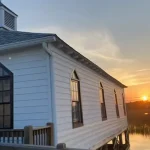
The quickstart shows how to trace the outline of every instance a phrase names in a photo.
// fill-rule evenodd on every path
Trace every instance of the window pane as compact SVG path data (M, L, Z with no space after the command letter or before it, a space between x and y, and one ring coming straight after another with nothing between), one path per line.
M3 101L3 94L4 93L0 92L0 103L4 102Z
M73 122L78 122L80 119L80 117L79 113L80 115L79 110L79 103L77 102L73 102L72 105L72 112L73 118Z
M72 101L79 101L78 92L78 88L77 90L78 86L78 82L74 81L71 81L71 93Z
M74 92L74 101L76 101L76 92Z
M10 128L11 124L10 126L10 116L5 116L4 119L4 128Z
M4 90L3 89L3 82L4 81L0 80L0 91Z
M75 72L73 72L72 77L72 79L77 79L78 81L78 78Z
M103 104L102 102L101 107L102 118L106 118L107 117L106 114L106 108L104 102Z
M75 74L73 72L72 78L75 79Z
M116 113L119 118L119 109L117 104L116 106Z
M72 84L73 82L73 89L71 90L75 91L75 82L73 80Z
M10 91L5 91L7 92L3 92L3 102L10 102Z
M3 80L3 86L4 90L10 90L10 80L9 79L7 80Z
M8 72L7 73L4 69L3 72L3 76L8 76L9 75Z
M5 104L4 107L4 115L10 115L10 104Z
M0 105L0 116L4 115L3 114L3 105Z
M78 96L78 92L73 92L74 97L73 101L79 101Z
M79 101L79 94L78 91L76 97L77 95L77 101Z
M117 99L117 95L115 93L115 100L116 106L118 104Z
M75 82L75 91L79 91L78 90L77 84L79 83Z
M71 91L71 98L73 102L73 91Z
M0 128L3 128L3 118L4 117L0 116Z
M103 95L103 91L104 90L100 89L100 102L103 103L104 103Z

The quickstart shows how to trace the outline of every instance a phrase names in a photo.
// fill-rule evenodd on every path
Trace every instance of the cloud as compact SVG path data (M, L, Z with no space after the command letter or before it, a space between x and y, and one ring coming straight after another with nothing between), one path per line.
M113 75L113 76L117 77L118 80L124 83L128 86L134 85L138 85L143 84L150 83L150 80L149 73L145 72L139 72L136 70L134 70L130 69L132 70L121 68L112 68L107 71Z
M45 27L47 28L30 29L26 29L26 31L36 32L51 33L55 33L62 39L72 47L76 50L78 51L85 56L98 65L102 68L105 68L105 71L108 71L111 75L115 77L122 82L128 84L126 85L131 85L135 83L135 76L130 74L124 67L128 68L129 64L133 64L134 60L134 59L125 58L122 54L120 47L117 45L113 37L110 32L109 33L106 29L98 30L94 30L79 31L79 32L68 29L57 27ZM118 67L120 68L115 68Z
M37 32L51 33L55 33L61 38L78 51L96 63L99 64L99 60L107 61L117 63L132 63L134 60L126 58L125 58L121 55L121 51L119 47L115 42L113 36L104 29L104 30L95 31L95 30L86 31L76 32L78 31L73 31L69 29L66 29L58 27L45 27L47 28L32 29L28 29L28 31Z
M137 72L143 72L150 71L150 69L139 69L141 70L137 70Z

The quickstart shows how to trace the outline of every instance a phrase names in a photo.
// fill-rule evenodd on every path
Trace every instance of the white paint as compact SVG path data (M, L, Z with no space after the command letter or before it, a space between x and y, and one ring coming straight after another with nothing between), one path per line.
M0 62L2 63L9 69L14 73L14 128L22 128L27 125L40 126L44 126L48 122L54 122L54 138L55 144L60 143L66 143L68 147L90 149L88 148L95 149L99 147L108 141L113 137L118 134L122 131L127 128L127 119L124 115L123 108L123 104L122 97L123 89L118 86L110 81L99 75L93 71L89 68L76 61L51 45L47 45L46 49L44 43L43 48L38 47L21 49L16 51L3 53L0 54ZM83 116L84 126L79 128L73 129L72 126L71 98L70 87L70 82L71 74L74 69L76 70L80 79L81 91L81 98L82 102ZM108 120L102 122L101 115L99 96L99 83L102 82L104 88L106 105ZM117 118L116 114L115 105L114 88L117 93L119 106L120 118ZM46 52L43 50L49 50ZM10 57L13 59L8 59Z
M25 128L23 127L27 125L40 126L45 126L47 122L52 122L51 111L51 93L49 75L49 58L47 54L42 48L38 47L33 47L35 48L21 49L23 51L16 51L3 54L0 54L0 62L6 66L9 70L13 72L14 76L14 128ZM9 57L14 58L12 59L8 59Z
M88 148L95 149L97 148L106 142L110 140L109 136L110 137L114 136L118 134L127 127L127 119L123 112L123 104L122 97L123 89L115 84L99 75L90 69L86 67L52 46L51 47L52 54L54 66L53 71L55 79L54 78L55 90L56 111L57 131L57 137L58 143L66 143L68 147L81 148ZM71 101L70 85L70 81L71 73L75 69L80 78L81 94L82 105L83 115L84 126L74 129L72 127ZM99 97L99 83L102 82L104 88L107 113L108 118L107 121L102 121L101 116L100 104ZM117 118L116 113L115 105L114 88L117 93L119 106L120 118Z

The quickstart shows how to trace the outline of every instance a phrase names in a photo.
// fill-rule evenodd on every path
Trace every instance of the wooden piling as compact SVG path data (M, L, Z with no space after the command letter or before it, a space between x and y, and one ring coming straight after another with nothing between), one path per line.
M119 136L119 144L122 145L123 143L122 136L122 132Z

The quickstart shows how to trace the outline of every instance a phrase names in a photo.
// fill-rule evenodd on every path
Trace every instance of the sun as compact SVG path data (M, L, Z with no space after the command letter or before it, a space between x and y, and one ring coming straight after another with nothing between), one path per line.
M148 99L148 97L147 96L143 96L142 99L143 101L147 101Z

